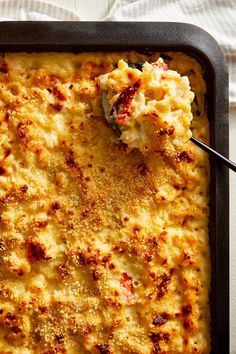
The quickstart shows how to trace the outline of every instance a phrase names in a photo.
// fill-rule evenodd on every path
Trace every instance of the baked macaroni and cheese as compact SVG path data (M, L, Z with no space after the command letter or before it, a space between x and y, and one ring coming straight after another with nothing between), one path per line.
M79 354L89 353L116 354L141 354L210 353L210 316L209 312L210 260L208 233L208 204L209 166L206 154L186 139L192 117L189 113L190 100L193 117L191 128L194 135L205 142L209 139L208 122L205 109L205 84L200 64L194 59L182 53L156 53L147 55L134 52L111 53L5 53L0 60L0 354L52 354L56 353ZM125 63L155 63L161 55L170 70L175 70L182 76L188 76L193 93L188 93L189 104L173 96L179 118L180 110L185 116L185 131L176 129L172 134L159 134L161 144L167 144L167 135L177 152L173 156L158 148L148 152L144 143L140 151L129 139L122 141L105 118L101 101L101 93L106 89L110 99L128 87L133 77L129 73L131 69L138 75L153 69L147 64L140 74ZM164 113L169 110L164 97L152 96L155 92L150 88L148 104L153 98L161 102L157 106L163 124L177 126L165 120ZM108 87L103 75L115 72L123 87ZM168 70L162 70L166 83L166 88L172 92L172 78ZM189 90L187 80L183 78L183 86Z

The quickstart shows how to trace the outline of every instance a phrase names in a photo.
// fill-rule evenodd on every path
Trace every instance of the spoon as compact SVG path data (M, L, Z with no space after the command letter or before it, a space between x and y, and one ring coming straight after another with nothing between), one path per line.
M235 172L236 172L236 164L219 153L213 149L209 146L198 139L196 137L192 136L190 139L193 143L209 154L213 156L218 160L224 164L229 168ZM119 128L112 117L110 113L109 106L106 98L107 94L104 90L102 93L102 105L105 116L106 119L115 131L118 136L120 135L120 131Z
M209 146L198 139L196 137L192 136L190 139L193 143L206 152L211 155L219 161L225 165L233 171L236 172L236 164ZM114 105L111 110L107 101L107 93L106 91L102 91L101 97L103 110L104 111L105 117L108 122L113 128L119 137L121 133L119 127L115 121L113 115ZM131 67L140 69L142 63L135 64L131 63L129 63L130 68Z
M193 135L190 139L193 143L209 154L213 156L233 171L236 172L236 164L219 153L195 137Z

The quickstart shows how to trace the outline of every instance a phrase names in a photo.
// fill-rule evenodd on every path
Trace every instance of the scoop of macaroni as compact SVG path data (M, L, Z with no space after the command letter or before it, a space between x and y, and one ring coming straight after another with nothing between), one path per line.
M119 60L117 68L111 72L101 76L100 81L100 85L103 91L102 96L103 107L108 121L120 135L120 139L131 148L136 148L143 152L153 151L166 152L170 154L181 148L182 144L189 140L192 134L190 128L192 119L191 106L194 96L193 92L191 92L188 78L179 74L175 71L169 69L161 57L156 62L152 63L145 62L141 72L138 68L130 67L124 60Z

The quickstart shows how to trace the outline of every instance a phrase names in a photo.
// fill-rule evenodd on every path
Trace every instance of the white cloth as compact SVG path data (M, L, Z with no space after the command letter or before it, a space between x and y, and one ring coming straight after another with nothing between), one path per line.
M231 106L236 106L236 0L116 0L113 5L108 16L104 19L107 21L153 21L180 22L191 23L203 28L213 36L220 45L224 53L228 65L230 82L229 87L229 98Z
M69 21L76 21L80 20L80 17L72 11L69 10L57 5L54 5L50 3L45 1L35 0L0 0L0 21L23 20L46 21L58 21L62 20Z

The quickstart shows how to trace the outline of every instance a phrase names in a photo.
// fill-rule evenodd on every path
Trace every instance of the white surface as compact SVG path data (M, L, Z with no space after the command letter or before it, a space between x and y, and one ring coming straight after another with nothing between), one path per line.
M110 5L115 1L111 0L44 0L55 4L56 4L73 11L80 16L82 20L86 20L90 21L95 20L99 20L107 15L110 8Z
M230 265L230 290L231 294L230 299L231 311L230 309L231 331L231 347L230 354L236 354L236 257L233 256L236 255L236 235L234 235L236 227L236 174L231 172L230 175L230 205L231 209L230 214L230 258L231 256ZM64 7L65 8L73 11L80 16L82 20L99 20L105 17L108 13L115 0L50 0L50 2ZM230 158L234 161L236 161L236 107L230 111ZM236 37L231 39L236 41ZM216 353L219 354L225 354L223 353ZM235 0L230 1L235 2Z
M80 17L70 10L62 7L60 7L56 4L48 3L42 0L0 0L0 20L3 21L21 20L40 21L57 21L65 19L69 21L76 21L80 20Z

